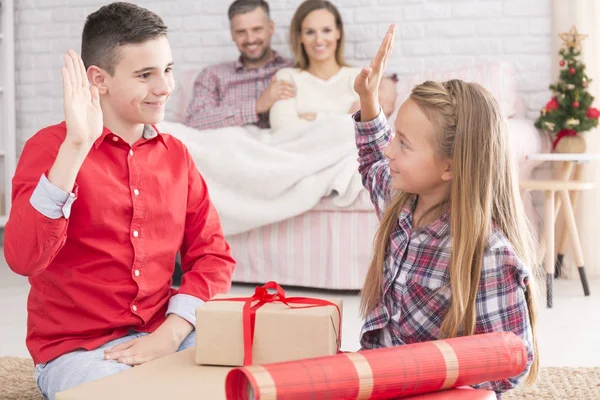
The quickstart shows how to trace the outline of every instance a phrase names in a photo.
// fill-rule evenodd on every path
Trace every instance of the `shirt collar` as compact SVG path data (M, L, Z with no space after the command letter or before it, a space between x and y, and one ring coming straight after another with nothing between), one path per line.
M419 228L412 228L413 233L418 233L423 232L437 239L443 238L445 236L449 235L450 223L450 209L448 206L443 213L435 220L427 225ZM411 226L413 225L412 217L415 209L418 197L417 195L412 195L403 208L401 212L402 219L403 218L409 217Z
M447 209L440 217L431 223L423 227L422 230L427 233L431 236L436 239L440 239L444 237L449 235L450 231L450 213Z
M147 140L151 140L155 138L160 142L168 149L167 144L162 133L159 132L158 128L154 125L149 124L145 124L142 137ZM110 139L117 136L111 130L104 126L102 134L95 142L93 147L97 149L105 140Z
M271 50L273 55L273 58L266 63L261 67L258 68L262 68L271 64L280 64L285 62L285 61L277 51L273 50ZM246 67L243 62L242 56L240 55L236 61L234 63L235 70L239 72L241 70L246 69Z

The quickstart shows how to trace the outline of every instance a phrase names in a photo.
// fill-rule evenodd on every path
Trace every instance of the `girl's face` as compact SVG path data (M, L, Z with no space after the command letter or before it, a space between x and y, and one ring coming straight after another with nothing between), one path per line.
M388 158L393 188L403 192L417 194L421 196L444 195L447 191L449 182L452 177L449 160L440 160L436 153L435 142L435 128L415 102L409 98L403 103L398 112L395 125L395 135L384 151L384 155Z
M309 63L316 61L321 62L335 57L338 41L341 37L341 34L337 27L334 15L326 9L320 9L311 12L303 19L301 26L301 41L309 59Z

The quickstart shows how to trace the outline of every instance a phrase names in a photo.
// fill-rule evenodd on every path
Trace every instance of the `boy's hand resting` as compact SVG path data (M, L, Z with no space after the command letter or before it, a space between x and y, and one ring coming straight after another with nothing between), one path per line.
M356 78L354 84L354 90L360 96L361 112L361 121L367 121L373 120L379 114L380 108L378 97L379 86L390 54L393 46L395 35L395 26L393 23L389 29L369 67L363 68Z
M105 351L105 359L110 360L115 360L123 364L134 366L168 355L175 353L179 346L168 334L157 330L149 335L134 339L114 347Z
M178 349L183 341L189 334L193 328L189 322L171 313L163 324L154 332L142 337L123 343L105 351L105 360L115 360L120 363L133 366L141 364L175 353Z
M61 70L63 83L64 99L64 110L67 132L65 141L76 147L83 145L91 146L96 139L100 136L103 130L103 119L98 90L96 87L89 85L84 64L80 56L71 49L64 55L65 65Z

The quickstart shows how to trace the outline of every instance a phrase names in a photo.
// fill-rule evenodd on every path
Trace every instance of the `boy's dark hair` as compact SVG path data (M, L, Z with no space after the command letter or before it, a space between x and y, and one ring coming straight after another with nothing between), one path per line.
M263 0L235 0L230 6L228 11L228 15L230 22L235 15L247 13L253 11L257 8L262 8L270 20L270 11L269 6L267 2Z
M167 27L157 14L139 6L125 2L114 2L102 7L87 17L83 30L81 56L86 69L93 64L113 75L118 62L120 46L128 44L138 44L167 34Z

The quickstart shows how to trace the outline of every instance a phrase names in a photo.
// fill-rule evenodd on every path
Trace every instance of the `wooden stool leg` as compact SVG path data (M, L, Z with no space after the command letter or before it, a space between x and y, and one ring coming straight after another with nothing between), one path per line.
M564 227L560 233L560 244L558 248L558 252L556 258L554 273L554 278L559 278L562 273L562 267L566 245L566 236ZM562 168L558 179L565 181L570 180L574 165L571 161L563 162ZM558 218L561 206L561 197L556 195L555 202L555 222ZM575 168L576 173L578 168ZM576 191L572 193L578 193ZM573 197L572 202L573 204Z
M584 268L584 264L583 253L578 233L573 210L568 192L563 190L558 193L562 199L565 215L566 226L569 232L573 246L576 264L577 264L581 280L585 296L589 296L590 294L589 288Z
M569 236L566 231L566 229L563 229L560 234L559 245L557 251L557 257L555 269L555 278L561 277L562 272L562 267L564 256L566 252ZM574 181L581 181L583 172L583 164L577 164L575 167L572 179ZM570 191L570 197L571 205L574 213L576 208L579 195L579 191Z
M564 257L564 252L559 252L556 257L555 268L554 277L556 278L560 278L562 274L562 269ZM562 232L562 237L566 237L567 236L563 233Z
M565 162L564 161L559 175L556 179L563 181L568 181L571 179L571 175L573 171L574 165L572 162L568 161ZM555 218L559 217L558 216L558 211L560 210L561 204L561 198L557 196L555 198Z
M554 191L545 191L544 220L545 228L546 250L545 262L547 293L547 307L552 309L553 303L553 287L554 265L554 205L555 207L554 198Z

